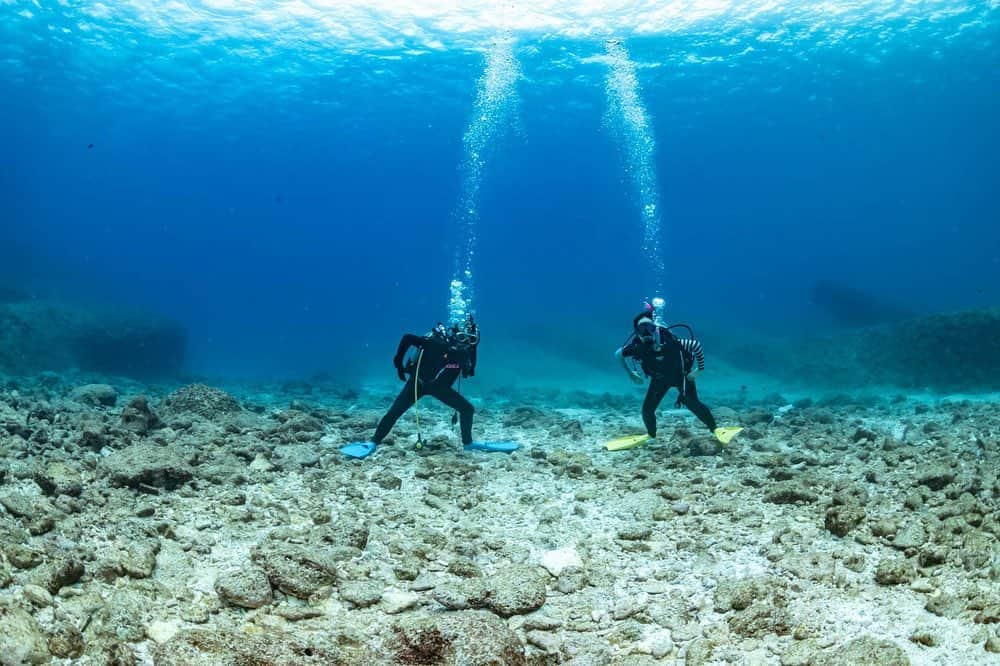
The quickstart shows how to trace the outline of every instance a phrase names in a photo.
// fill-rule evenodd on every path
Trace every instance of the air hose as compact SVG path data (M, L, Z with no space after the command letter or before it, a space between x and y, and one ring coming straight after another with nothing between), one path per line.
M422 439L420 427L419 406L419 395L418 393L420 370L424 349L421 348L417 361L414 377L414 401L417 435L417 441L416 446L418 449L422 447Z

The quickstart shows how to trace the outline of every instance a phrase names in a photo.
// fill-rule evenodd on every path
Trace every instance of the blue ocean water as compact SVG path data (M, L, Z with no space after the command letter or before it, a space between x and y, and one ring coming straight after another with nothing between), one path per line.
M388 361L402 331L422 332L447 315L449 288L462 242L464 142L490 51L506 43L517 65L510 117L491 129L476 197L475 308L484 330L484 359L522 374L550 372L528 348L606 365L650 289L643 221L632 179L637 168L607 119L608 38L626 46L652 139L668 319L690 321L709 340L798 333L831 325L809 296L816 281L834 281L916 312L952 311L1000 304L1000 171L1000 4L994 1L775 3L637 3L625 13L614 3L511 3L131 0L122 2L4 0L0 5L0 220L0 277L44 297L148 309L177 319L189 330L189 370L217 376L292 377L319 371L392 374Z

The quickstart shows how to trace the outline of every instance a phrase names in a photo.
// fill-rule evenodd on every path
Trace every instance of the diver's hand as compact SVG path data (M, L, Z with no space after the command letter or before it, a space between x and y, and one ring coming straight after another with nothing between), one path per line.
M686 379L691 382L695 382L701 371L696 369L690 372L686 375Z
M397 368L397 375L401 381L407 381L407 377L403 369L404 368Z
M630 372L629 375L633 383L639 384L643 384L644 380L642 376L635 372Z

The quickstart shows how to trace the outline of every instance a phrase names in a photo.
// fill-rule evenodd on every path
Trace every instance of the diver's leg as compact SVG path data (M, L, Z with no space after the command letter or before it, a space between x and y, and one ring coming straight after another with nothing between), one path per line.
M699 400L695 383L689 380L686 385L686 389L681 398L682 403L700 420L708 427L710 431L714 432L717 426L716 422L708 407Z
M656 410L665 395L670 388L669 383L655 378L651 379L642 408L642 416L645 426L650 437L655 437L657 427Z
M449 386L440 386L427 393L435 397L447 406L455 410L459 413L460 420L461 436L463 445L471 444L473 440L472 435L472 423L474 412L474 406L465 397Z
M414 381L411 377L404 386L404 387L393 403L389 410L379 422L372 440L377 446L381 443L401 416L413 405L415 400L414 391Z

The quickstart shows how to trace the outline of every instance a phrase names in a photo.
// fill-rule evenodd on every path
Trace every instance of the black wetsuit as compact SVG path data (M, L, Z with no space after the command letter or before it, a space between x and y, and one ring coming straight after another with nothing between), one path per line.
M426 336L407 334L401 338L393 364L401 376L409 375L403 388L386 414L378 424L373 440L375 444L380 444L398 420L415 402L415 397L432 396L459 412L462 442L466 445L472 443L472 422L474 406L451 386L460 377L474 376L476 363L476 346L464 347L451 343L442 336L434 334ZM404 368L403 359L410 346L422 351L419 366L419 384L415 395L414 384L418 381L416 361Z
M680 392L678 403L685 406L713 432L716 428L716 423L708 407L699 400L695 383L686 378L693 366L696 357L691 350L696 349L699 357L699 366L703 367L700 345L695 341L680 340L664 330L659 351L650 343L644 342L636 336L622 348L622 356L638 359L644 372L651 379L642 408L642 417L649 435L655 437L657 425L656 410L667 392L672 388L678 388Z

